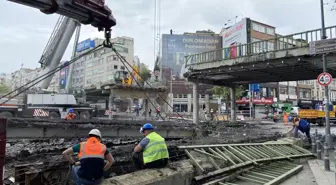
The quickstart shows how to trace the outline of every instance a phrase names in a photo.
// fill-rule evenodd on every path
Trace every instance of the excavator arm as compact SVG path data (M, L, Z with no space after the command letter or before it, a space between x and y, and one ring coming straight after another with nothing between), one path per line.
M116 25L116 19L113 17L112 12L105 4L105 0L7 0L9 1L28 6L39 9L42 12L46 14L51 14L56 13L76 20L83 24L90 24L95 27L100 31L110 31L112 27Z

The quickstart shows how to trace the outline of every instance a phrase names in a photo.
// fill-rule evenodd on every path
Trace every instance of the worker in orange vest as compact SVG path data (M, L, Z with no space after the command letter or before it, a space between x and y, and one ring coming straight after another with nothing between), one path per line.
M283 115L283 120L285 125L289 124L288 123L288 116L287 112L284 112Z
M72 120L76 119L76 114L75 114L73 109L71 107L68 111L68 114L66 116L66 120Z
M89 133L89 137L86 142L81 142L81 143L69 148L63 152L63 156L69 161L72 166L72 175L74 182L78 185L96 185L100 184L104 175L104 171L108 171L112 165L114 161L112 155L104 144L101 143L101 132L97 129L92 129ZM79 162L75 162L71 155L74 153L78 153ZM105 164L104 158L108 162Z

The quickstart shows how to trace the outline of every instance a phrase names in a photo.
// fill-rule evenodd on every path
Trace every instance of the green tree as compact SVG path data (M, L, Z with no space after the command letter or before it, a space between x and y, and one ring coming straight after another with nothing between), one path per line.
M149 70L147 65L143 63L141 63L140 68L140 74L143 81L146 81L151 78L151 71Z
M0 94L2 94L10 92L10 87L9 89L8 85L1 83L0 84Z
M231 100L230 93L230 89L229 87L217 86L211 89L212 93L218 97L221 97L226 103L226 110L228 110L229 101ZM236 99L238 99L242 97L245 91L246 90L242 87L244 86L239 86L235 88L236 92Z

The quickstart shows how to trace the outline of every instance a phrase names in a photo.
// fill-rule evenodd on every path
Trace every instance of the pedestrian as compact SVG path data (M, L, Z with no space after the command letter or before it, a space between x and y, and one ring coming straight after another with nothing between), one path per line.
M155 132L153 126L149 123L145 123L142 128L141 126L140 132L145 136L140 142L134 149L134 151L132 155L133 162L134 164L137 169L152 168L162 168L166 166L168 164L169 154L166 143L165 144L165 139Z
M312 140L311 142L310 129L310 123L307 121L303 119L295 117L295 118L289 116L288 119L288 121L292 121L293 123L293 128L290 130L293 131L294 129L294 137L298 137L298 131L299 131L305 134L308 139L309 144L311 144Z
M149 109L149 117L151 117L152 109Z
M283 120L285 125L288 125L288 119L289 117L286 111L285 113L284 111L283 116Z
M160 115L160 109L159 105L156 109L156 117L159 117Z
M104 144L101 143L101 132L97 129L92 129L89 133L89 137L86 142L81 142L81 143L67 149L62 153L65 158L69 161L72 166L72 177L76 185L97 185L101 183L104 173L104 171L108 171L112 165L114 161L112 155ZM71 155L75 153L78 153L79 162L75 162ZM105 165L104 159L108 162Z

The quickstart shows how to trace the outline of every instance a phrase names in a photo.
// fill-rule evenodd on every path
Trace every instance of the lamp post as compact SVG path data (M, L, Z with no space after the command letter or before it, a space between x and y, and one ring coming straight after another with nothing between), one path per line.
M326 137L326 141L328 145L328 149L332 148L331 147L330 127L330 122L329 107L330 101L329 94L329 90L328 86L325 86L324 89L324 98L326 118L326 125L325 129ZM325 25L324 12L324 1L322 0L320 0L321 12L321 38L322 40L327 38L326 33ZM323 66L323 72L327 72L328 71L327 66L327 61L326 56L323 52L322 56Z

